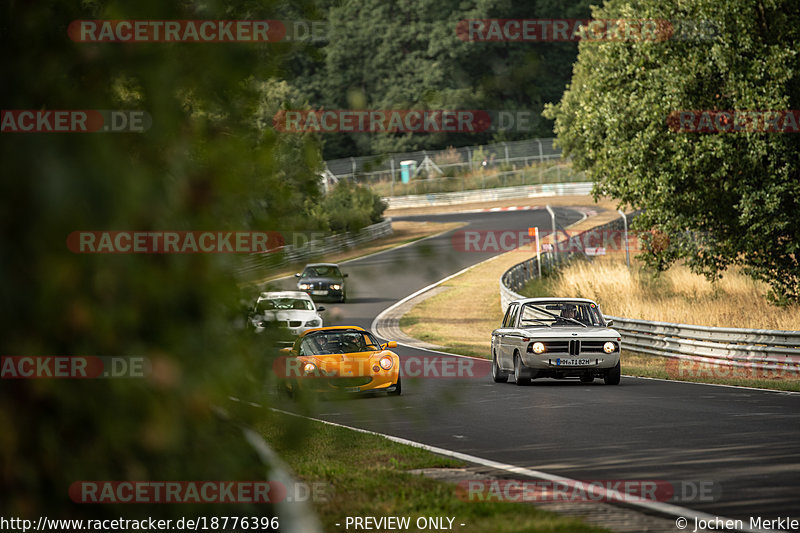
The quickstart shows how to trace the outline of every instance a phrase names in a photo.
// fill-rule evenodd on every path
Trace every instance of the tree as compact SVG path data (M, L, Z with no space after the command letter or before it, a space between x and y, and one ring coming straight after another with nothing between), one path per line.
M529 111L538 116L545 102L559 99L569 77L569 67L577 55L576 43L506 42L474 42L462 40L457 32L459 22L466 19L506 18L587 18L589 0L579 0L565 3L552 0L540 0L534 3L516 4L507 0L477 0L466 2L451 0L402 1L389 3L373 0L362 1L346 0L328 8L330 31L328 42L319 48L320 58L299 83L314 108L339 109L440 109ZM324 156L329 158L466 145L553 135L550 121L540 120L528 131L491 131L479 133L355 133L324 136Z
M238 507L180 506L79 505L70 501L69 488L79 480L264 480L267 469L240 429L252 424L260 411L229 400L231 394L249 400L263 396L268 337L258 347L233 331L240 311L234 256L205 254L73 254L66 246L68 233L83 230L192 230L233 231L281 228L287 223L273 204L255 214L247 200L262 192L279 191L268 198L303 196L314 172L275 173L281 161L303 162L311 170L320 156L309 147L264 141L253 119L262 100L251 79L270 79L281 65L281 49L269 43L73 43L66 32L73 19L138 20L144 16L156 20L277 18L269 3L167 2L52 2L6 4L0 42L4 50L3 83L0 88L4 109L144 109L152 118L152 126L144 133L2 133L0 152L5 176L0 185L4 207L0 221L6 244L0 253L3 334L0 343L2 355L147 357L153 368L143 379L3 379L0 389L0 515L5 517L118 518L274 514L271 505L247 504Z
M709 0L687 3L611 0L592 14L597 19L668 19L682 35L666 40L651 41L581 42L572 80L560 103L547 109L546 115L554 119L558 141L577 169L586 171L596 182L594 195L610 195L629 207L645 209L635 227L659 230L661 238L651 239L644 260L658 269L667 269L675 260L683 260L695 271L714 279L732 265L740 265L747 274L770 285L770 297L777 302L800 300L800 265L798 259L800 224L796 215L800 206L799 136L788 133L736 132L727 133L677 132L670 128L669 114L683 110L796 110L800 100L797 40L800 36L800 6L794 1L754 2L739 0L722 4Z
M330 193L321 204L324 212L327 216L331 231L338 232L355 232L367 226L381 221L387 204L380 196L368 188L343 180L338 182Z

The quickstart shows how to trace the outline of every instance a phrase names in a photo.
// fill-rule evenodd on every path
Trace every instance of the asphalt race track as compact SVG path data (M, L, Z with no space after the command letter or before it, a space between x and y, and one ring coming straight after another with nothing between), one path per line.
M748 521L751 516L800 518L800 394L623 377L620 386L605 386L600 378L588 386L575 380L535 380L528 387L491 383L488 363L457 357L464 364L474 365L475 378L405 378L402 397L378 396L319 402L315 417L345 425L367 429L508 464L582 480L667 480L679 487L681 481L714 490L700 501L687 487L686 500L669 502L698 511ZM326 325L351 324L369 328L375 316L398 300L461 269L491 257L495 252L467 253L454 249L451 233L344 264L343 271L350 274L347 304L327 304ZM550 218L545 210L414 216L414 220L467 221L471 230L527 230L528 226L550 227ZM400 346L395 350L404 362L428 358L442 359L442 354ZM581 213L558 208L558 221L564 226L581 219ZM452 328L472 327L452 315ZM283 287L292 289L294 280L285 280Z

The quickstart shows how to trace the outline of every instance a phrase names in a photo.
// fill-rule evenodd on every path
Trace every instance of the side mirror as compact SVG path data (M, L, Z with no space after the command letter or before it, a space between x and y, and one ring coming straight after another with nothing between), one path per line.
M324 310L327 309L323 306L319 306L316 308L318 312L326 311Z
M397 342L395 341L390 341L381 345L382 350L383 349L396 348L397 346Z
M614 322L613 320L609 320L606 322L606 326L608 327L613 326Z
M298 278L301 276L301 273L295 273L294 276Z
M280 353L284 354L285 355L292 355L293 353L293 348L289 347L284 348L280 349Z
M344 273L343 276L343 278L345 278L349 277L349 274L348 273Z

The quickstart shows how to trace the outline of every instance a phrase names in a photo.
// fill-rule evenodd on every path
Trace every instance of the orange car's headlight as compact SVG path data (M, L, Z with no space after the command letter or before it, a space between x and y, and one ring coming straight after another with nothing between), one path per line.
M382 358L381 358L379 363L381 367L385 370L389 370L391 369L393 365L393 361L391 357L386 356Z
M304 365L303 369L306 374L314 373L317 369L316 365L312 363L309 362Z

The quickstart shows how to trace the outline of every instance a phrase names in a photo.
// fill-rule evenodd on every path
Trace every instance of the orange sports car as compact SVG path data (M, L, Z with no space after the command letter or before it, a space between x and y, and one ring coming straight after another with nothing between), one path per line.
M291 395L299 389L320 392L368 392L385 391L391 395L401 395L400 361L398 355L388 349L398 346L394 341L380 344L372 334L358 326L334 326L307 330L299 336L292 347L281 350L283 356L276 361L274 370Z

